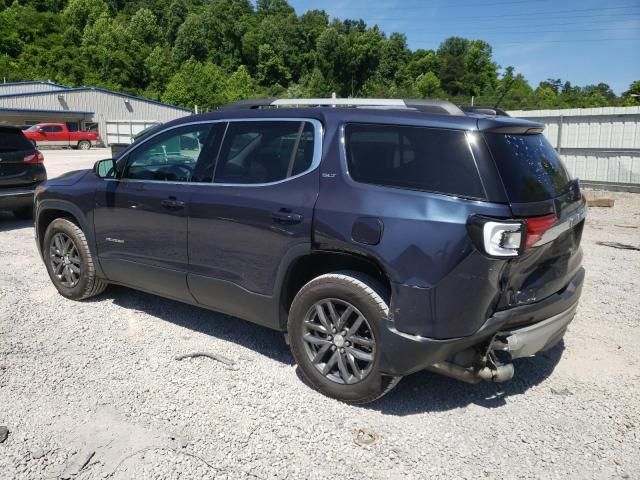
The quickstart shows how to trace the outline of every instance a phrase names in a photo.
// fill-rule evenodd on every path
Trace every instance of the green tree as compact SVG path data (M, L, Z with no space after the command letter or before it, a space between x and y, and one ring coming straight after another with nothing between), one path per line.
M260 83L266 86L273 85L277 85L286 86L291 76L290 70L286 67L282 56L278 53L268 44L262 44L259 48L257 71L258 79Z
M200 15L190 14L186 19L182 25L178 29L175 42L174 49L175 58L177 62L183 62L191 58L201 61L204 61L208 56L208 46L203 40L206 36L206 29L203 20Z
M248 69L242 65L231 75L226 83L222 94L225 103L232 102L245 99L249 99L256 96L256 85L254 80L249 73Z
M180 69L169 81L162 97L163 101L171 104L182 105L193 108L197 105L201 111L209 110L226 103L225 93L227 89L225 74L219 67L210 62L202 63L192 59L185 62Z
M434 98L438 96L441 92L441 83L435 73L429 71L422 75L418 77L415 85L415 89L418 95L422 98Z
M636 80L630 84L629 89L622 94L623 101L623 105L628 106L640 105L640 80Z
M109 14L109 8L107 4L104 0L70 0L63 12L65 24L75 27L79 31L83 31L85 27L93 25L101 16Z

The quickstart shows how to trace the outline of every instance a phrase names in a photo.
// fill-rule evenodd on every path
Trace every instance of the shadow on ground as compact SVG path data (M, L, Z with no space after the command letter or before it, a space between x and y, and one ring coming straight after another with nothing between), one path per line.
M0 233L2 232L16 230L31 227L33 227L33 220L22 220L18 219L10 212L0 211Z
M240 345L277 361L288 364L293 364L293 359L286 344L282 333L227 315L120 286L111 285L103 294L87 301L102 301L109 298L114 304L127 309L137 310L188 329Z
M475 405L486 408L496 408L505 405L508 397L525 393L531 387L539 384L550 376L561 357L564 350L564 342L560 341L554 348L535 357L514 361L516 375L511 381L501 384L490 383L468 384L433 373L424 371L405 377L393 391L378 401L363 407L391 415L402 416L431 412L444 411ZM93 301L112 300L115 304L124 308L137 310L194 331L235 343L280 362L293 365L293 359L281 333L229 316L123 287L112 286ZM301 372L298 367L295 372L306 385Z

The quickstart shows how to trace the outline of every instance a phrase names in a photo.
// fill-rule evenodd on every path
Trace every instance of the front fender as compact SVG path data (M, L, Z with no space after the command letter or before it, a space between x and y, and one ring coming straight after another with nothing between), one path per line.
M42 245L45 229L40 227L44 223L49 224L50 220L47 218L50 213L57 212L62 212L73 217L85 235L90 252L94 259L94 266L99 277L105 278L99 263L97 253L97 246L93 229L92 224L86 217L85 213L76 205L70 201L59 199L36 199L35 210L34 215L35 219L34 224L37 247L41 257L44 260Z

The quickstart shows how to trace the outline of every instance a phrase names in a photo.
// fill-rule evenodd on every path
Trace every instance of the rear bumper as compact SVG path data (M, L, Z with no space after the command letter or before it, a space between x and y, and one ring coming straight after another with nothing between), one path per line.
M380 339L382 351L381 369L383 373L394 375L406 375L423 369L436 363L443 362L457 353L476 345L488 344L495 336L504 342L504 349L511 353L512 358L519 358L533 355L538 352L548 349L561 339L575 314L584 281L584 271L582 267L565 288L545 300L496 313L486 321L478 331L469 336L443 340L411 335L398 331L392 321L388 320L382 325ZM521 325L524 318L531 320L526 326L512 327L515 318Z
M569 324L574 318L577 307L577 302L572 307L552 317L532 325L512 330L498 332L496 337L502 340L505 346L504 350L509 352L512 359L527 357L532 356L539 352L547 350L556 344L563 336L566 331Z
M18 188L0 189L0 210L16 210L28 207L33 204L34 194L36 185L25 188Z

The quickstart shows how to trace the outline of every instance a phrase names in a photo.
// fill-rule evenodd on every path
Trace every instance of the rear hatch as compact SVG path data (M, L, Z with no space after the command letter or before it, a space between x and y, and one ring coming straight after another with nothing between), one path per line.
M527 127L510 128L506 127L493 128L482 133L499 172L515 219L526 219L527 228L526 243L522 254L510 261L505 274L505 293L498 304L498 310L537 302L563 290L580 270L582 261L581 238L584 226L585 206L578 181L571 178L559 156L541 132L541 126L530 128L532 124Z
M20 130L16 128L0 126L0 189L22 187L27 187L46 180L45 168L42 164L42 156L33 146Z

